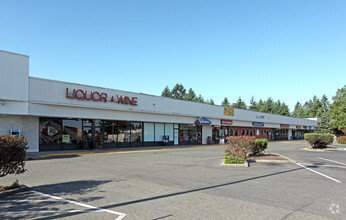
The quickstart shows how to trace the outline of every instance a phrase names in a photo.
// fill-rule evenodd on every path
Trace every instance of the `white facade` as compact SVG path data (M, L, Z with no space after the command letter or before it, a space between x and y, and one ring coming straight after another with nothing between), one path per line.
M177 100L163 97L117 90L91 86L65 82L29 77L29 57L4 51L0 51L0 75L2 80L0 82L0 134L9 134L10 129L20 129L23 135L27 137L30 146L29 151L38 151L39 147L39 117L46 117L84 119L92 119L146 122L165 123L180 124L193 124L200 117L206 118L211 121L212 125L203 125L202 128L202 144L207 144L207 137L212 135L212 126L221 126L221 120L232 120L234 126L253 127L253 122L263 123L263 128L281 128L283 123L289 130L291 136L294 129L302 127L316 128L321 119L303 119L250 111L237 109L234 109L234 116L230 116L224 115L224 108L220 106ZM73 92L79 90L87 91L87 94L94 93L95 100L98 100L100 94L102 94L102 101L84 100L68 97L73 97ZM137 105L123 104L117 103L116 96L135 98ZM110 101L113 95L114 101ZM173 136L169 138L173 142ZM82 92L78 93L81 97Z

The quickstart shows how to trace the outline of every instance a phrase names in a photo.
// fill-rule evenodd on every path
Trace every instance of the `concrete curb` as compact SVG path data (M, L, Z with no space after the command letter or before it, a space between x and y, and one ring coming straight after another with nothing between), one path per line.
M333 151L346 151L346 148L336 148L332 147L334 148L320 149L313 149L310 147L306 147L304 148L300 148L300 150L308 151L313 152L318 152Z
M249 159L248 162L252 162L267 163L295 163L297 162L285 156L281 155L277 153L273 153L271 154L275 154L282 157L286 159L287 160L264 160Z
M51 157L73 156L76 155L92 154L111 153L119 153L134 152L153 151L167 150L178 149L193 148L197 148L212 147L227 146L225 145L202 145L198 146L186 146L174 147L154 148L137 149L129 150L121 150L101 151L97 151L81 152L61 153L50 154L39 156L28 156L27 155L26 160L28 160L45 159Z
M249 167L249 164L247 160L245 163L241 164L226 164L225 165L224 160L223 158L221 165L221 166L236 167Z

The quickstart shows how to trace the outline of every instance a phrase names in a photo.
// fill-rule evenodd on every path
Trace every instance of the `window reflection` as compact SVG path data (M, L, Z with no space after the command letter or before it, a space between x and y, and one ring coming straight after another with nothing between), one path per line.
M58 119L48 118L40 118L40 144L58 144L62 142L62 120Z

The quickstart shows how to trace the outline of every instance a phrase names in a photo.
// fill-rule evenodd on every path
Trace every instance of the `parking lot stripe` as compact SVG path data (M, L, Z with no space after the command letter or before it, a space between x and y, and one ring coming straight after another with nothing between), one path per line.
M125 213L122 213L106 209L104 209L89 205L77 202L71 200L65 199L55 196L43 193L33 190L29 191L31 192L40 195L55 199L63 201L76 205L87 208L95 210L100 211L106 212L111 214L120 215L114 220L119 220L123 219L126 215Z
M4 212L0 211L0 214L18 214L31 213L29 214L36 213L82 213L95 212L95 210L55 210L57 211L49 210L36 210L38 211L33 210L31 211L6 211ZM99 212L101 212L101 210L96 210Z
M308 170L318 174L325 177L338 183L341 183L341 181L335 179L324 174L309 168L299 163L294 163Z
M318 158L321 159L332 162L346 166L346 164L336 161L324 158L320 157Z
M65 201L57 200L0 200L0 203L14 203L29 202L63 202L67 203Z
M346 166L331 165L316 164L302 163L300 164L307 166L311 166L326 167L337 168L341 168L346 169Z

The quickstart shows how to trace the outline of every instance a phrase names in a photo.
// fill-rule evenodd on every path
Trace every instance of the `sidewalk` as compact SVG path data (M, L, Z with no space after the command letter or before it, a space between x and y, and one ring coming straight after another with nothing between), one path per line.
M142 151L163 150L177 149L184 148L196 148L209 147L224 146L226 145L221 145L214 144L210 145L190 145L168 146L159 146L139 147L117 148L97 149L85 150L87 149L71 150L52 151L34 152L27 152L26 155L26 160L38 159L42 159L52 157L57 157L78 155L87 154L108 153L134 152Z

